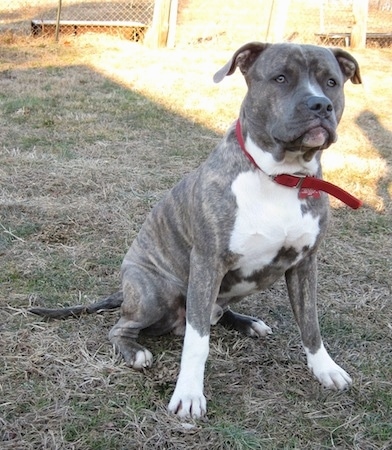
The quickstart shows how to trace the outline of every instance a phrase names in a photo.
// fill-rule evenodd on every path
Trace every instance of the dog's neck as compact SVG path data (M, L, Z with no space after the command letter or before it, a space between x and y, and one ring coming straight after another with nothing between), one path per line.
M237 120L236 125L236 136L242 150L255 167L256 167L268 176L272 176L282 174L289 174L303 176L316 176L320 174L320 165L319 158L314 157L309 160L303 158L304 154L298 151L286 152L285 157L281 160L277 161L271 152L266 151L258 146L248 134L245 139L243 133L240 120Z
M297 158L296 163L289 163L285 162L278 164L269 157L263 159L265 163L271 161L271 167L264 167L268 164L264 164L262 169L256 159L261 159L261 155L265 156L266 152L261 151L252 140L248 137L247 142L254 156L248 151L244 141L241 126L239 118L236 123L236 136L241 149L254 166L278 184L292 188L297 188L299 198L303 199L309 197L320 198L320 190L334 196L352 208L357 209L362 205L362 201L358 199L339 187L333 184L316 177L315 176L319 170L319 161L314 158L301 164L299 163ZM255 155L258 151L258 156Z

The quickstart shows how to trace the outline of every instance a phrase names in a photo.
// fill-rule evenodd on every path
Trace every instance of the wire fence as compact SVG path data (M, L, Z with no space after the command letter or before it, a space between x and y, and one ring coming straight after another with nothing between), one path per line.
M252 40L273 41L288 41L345 46L350 44L350 34L354 25L353 5L356 0L245 0L231 0L221 1L199 0L188 0L187 4L180 1L180 7L177 24L176 43L180 45L207 45L224 46L232 48L239 44ZM388 47L392 46L392 0L369 0L368 5L367 28L367 46ZM280 38L276 39L277 34L275 28L279 28Z
M284 17L279 16L275 23L280 26L281 40L345 46L350 44L350 33L354 24L353 7L354 0L246 0L179 0L176 27L176 45L219 45L223 47L231 47L250 40L271 40L271 16L277 4L286 5ZM136 41L141 40L152 23L156 0L62 0L60 19L60 33L77 35L87 31L103 31L121 36ZM59 0L0 0L0 32L38 36L53 35L59 11ZM369 0L367 22L367 46L392 47L392 0Z
M319 43L329 43L335 45L350 45L350 34L355 22L353 11L355 0L343 1L330 0L328 1L322 1L319 10L319 32L314 34L319 37ZM367 34L366 43L368 47L390 47L392 44L392 2L389 0L368 0L367 28Z
M0 11L0 31L6 31L19 34L38 36L53 35L58 19L60 20L60 34L80 34L86 31L103 31L119 35L132 40L140 40L146 30L152 23L155 0L96 0L92 1L80 0L38 0L2 0L3 5Z

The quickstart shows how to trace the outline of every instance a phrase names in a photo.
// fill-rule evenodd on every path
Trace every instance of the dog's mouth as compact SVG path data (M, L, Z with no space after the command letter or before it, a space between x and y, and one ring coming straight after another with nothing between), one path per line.
M317 125L309 129L304 133L297 137L291 141L287 142L282 142L284 149L290 151L301 151L305 153L309 152L309 150L315 150L313 151L322 150L328 148L331 144L337 140L336 132L331 128L319 125Z
M320 126L312 129L307 132L300 137L302 147L313 149L316 148L322 148L325 144L329 142L330 135L328 131L324 128Z

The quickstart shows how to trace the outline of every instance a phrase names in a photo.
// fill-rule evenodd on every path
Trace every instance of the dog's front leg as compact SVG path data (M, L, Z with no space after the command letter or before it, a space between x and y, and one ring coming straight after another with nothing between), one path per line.
M213 304L217 297L221 280L223 276L219 276L219 271L216 267L212 268L208 258L201 257L192 251L186 306L186 327L181 362L180 371L175 390L168 407L169 411L181 417L190 417L197 418L206 414L206 400L203 393L205 364L209 353L210 318Z
M317 292L317 266L316 253L314 252L297 265L286 272L286 280L290 299L292 307L297 323L299 327L304 348L306 353L308 366L314 375L324 387L332 389L345 389L350 385L352 381L349 375L341 367L337 365L329 355L325 348L321 337L318 320L316 298Z

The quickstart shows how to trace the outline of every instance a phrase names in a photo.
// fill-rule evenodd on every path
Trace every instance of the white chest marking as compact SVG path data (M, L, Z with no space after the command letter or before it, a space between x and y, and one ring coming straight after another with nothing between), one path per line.
M230 241L230 251L242 255L236 267L241 269L244 276L248 276L270 264L282 248L292 248L298 252L298 259L304 246L313 247L319 232L319 219L314 217L309 213L303 214L301 210L301 202L298 198L297 190L278 185L260 171L250 171L239 174L232 184L232 190L236 198L238 208L234 227Z
M310 161L305 161L301 156L301 152L295 152L287 153L283 161L277 162L273 157L271 153L261 150L252 140L248 135L246 142L246 148L256 162L258 166L262 168L268 175L276 175L284 173L292 174L296 173L300 173L308 175L316 175L319 164L315 158Z

